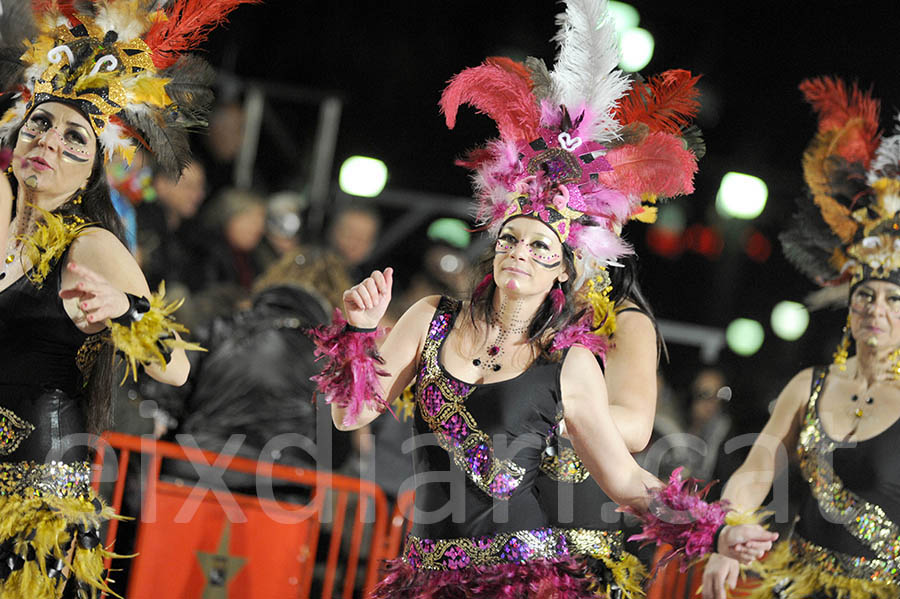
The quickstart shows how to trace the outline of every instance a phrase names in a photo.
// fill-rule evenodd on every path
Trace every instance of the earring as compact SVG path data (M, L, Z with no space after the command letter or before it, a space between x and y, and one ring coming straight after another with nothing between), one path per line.
M846 362L848 357L850 344L852 335L850 329L850 316L848 313L847 321L842 330L842 338L833 356L834 364L838 365L840 370L843 371L846 369ZM900 349L898 349L898 356L900 356Z
M558 279L554 284L554 286L550 293L550 297L552 304L552 309L554 316L558 316L561 312L565 304L565 295L561 288L562 287Z
M476 300L481 297L493 281L493 277L492 273L488 273L476 287L472 294L472 299Z

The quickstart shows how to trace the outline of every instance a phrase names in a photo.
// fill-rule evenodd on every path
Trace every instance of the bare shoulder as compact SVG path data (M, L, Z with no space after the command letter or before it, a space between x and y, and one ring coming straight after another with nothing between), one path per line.
M590 350L583 346L576 344L569 348L563 362L560 376L563 383L570 389L590 387L598 382L603 383L603 374L596 357Z
M125 259L134 260L130 252L118 238L110 231L101 227L88 227L72 243L70 254L76 262L82 262L91 267L99 268L104 261Z
M647 333L651 333L655 340L655 330L653 322L649 316L635 304L629 300L625 300L621 304L616 313L616 333L621 334L638 333L642 332Z
M773 419L782 419L795 418L808 402L810 394L810 389L812 384L813 368L807 368L797 373L788 383L781 392L778 397L772 416Z

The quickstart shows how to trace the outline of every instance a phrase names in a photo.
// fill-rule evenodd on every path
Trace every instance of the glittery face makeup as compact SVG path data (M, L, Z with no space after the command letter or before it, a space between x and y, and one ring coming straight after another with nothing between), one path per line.
M850 326L853 337L872 346L894 347L900 345L900 286L887 281L869 280L857 285L850 297Z
M541 235L529 235L519 239L511 231L504 229L501 233L496 242L495 251L498 254L507 254L513 252L519 243L526 243L529 255L535 263L546 268L550 269L558 267L561 263L561 257L559 252L554 250L552 246L552 242L548 237Z
M31 142L41 135L55 135L61 147L61 157L65 160L81 164L91 161L95 152L93 141L83 126L71 121L54 123L54 115L47 111L37 107L25 122L21 130L20 135L24 141Z

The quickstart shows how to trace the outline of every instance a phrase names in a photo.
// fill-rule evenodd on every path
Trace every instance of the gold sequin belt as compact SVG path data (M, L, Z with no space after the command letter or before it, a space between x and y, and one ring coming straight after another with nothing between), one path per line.
M403 554L403 560L418 569L441 570L456 570L472 566L491 566L510 563L523 563L536 560L567 557L571 554L565 532L559 529L547 527L543 528L475 537L440 539L425 538L409 535Z
M827 549L794 535L790 538L791 552L795 560L803 565L832 575L873 581L883 583L900 584L900 570L896 561L854 556Z
M89 462L64 463L55 461L44 463L23 461L19 462L0 462L0 496L40 497L53 496L64 498L86 497L91 494L90 483L91 468Z
M577 528L579 529L565 529L564 532L571 552L599 559L618 559L624 550L623 541L624 533L620 530L600 530Z

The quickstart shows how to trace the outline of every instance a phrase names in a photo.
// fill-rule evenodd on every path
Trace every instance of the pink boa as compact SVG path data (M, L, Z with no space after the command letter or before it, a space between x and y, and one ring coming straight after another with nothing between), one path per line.
M383 578L370 595L371 599L584 599L596 599L596 595L590 590L592 581L591 575L581 561L571 558L556 560L542 560L486 566L472 566L456 570L435 570L417 569L401 559L391 560L384 565L382 572Z
M623 510L636 516L642 521L643 529L641 533L630 537L629 541L644 541L643 545L654 543L670 545L674 548L661 559L661 565L681 553L689 560L682 563L682 570L686 569L689 561L714 551L713 542L716 531L724 524L726 515L730 509L727 501L708 502L704 499L712 483L700 489L700 480L692 478L681 480L681 472L684 468L680 467L672 472L667 486L652 491L649 512L641 513L628 506Z
M310 335L316 346L315 355L317 359L325 358L325 364L320 374L310 378L318 385L318 391L324 395L326 403L334 403L347 410L342 424L349 426L356 423L364 406L368 406L381 412L389 406L382 396L382 387L377 375L386 376L376 365L384 363L378 352L375 342L384 330L365 333L346 331L346 323L339 308L335 308L332 325L319 327L310 330Z

